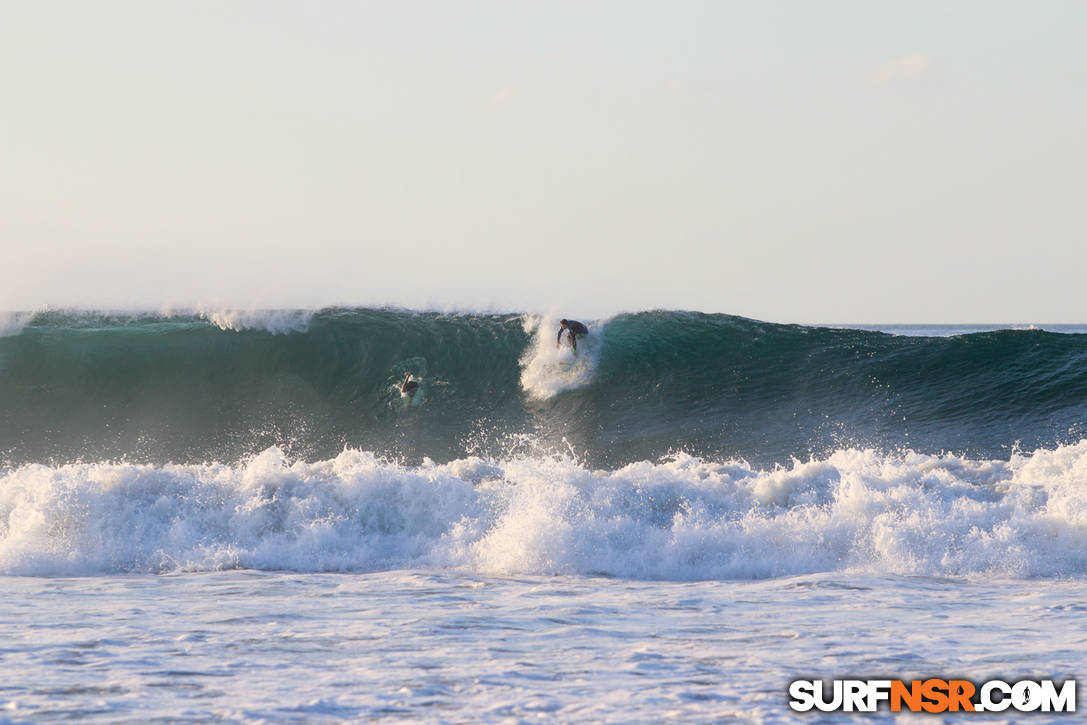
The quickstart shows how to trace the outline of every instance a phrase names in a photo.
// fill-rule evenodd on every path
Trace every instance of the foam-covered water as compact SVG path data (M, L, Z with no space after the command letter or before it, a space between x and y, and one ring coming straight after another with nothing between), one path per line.
M0 629L3 645L0 722L242 722L255 723L426 722L664 722L811 723L811 714L791 713L786 704L788 682L799 677L968 675L978 679L1070 678L1082 673L1087 650L1082 621L1087 588L1081 580L1036 583L1022 580L954 580L886 575L817 574L749 581L667 582L576 576L494 577L462 572L409 570L364 574L299 574L243 571L146 576L0 579ZM818 722L1070 723L1068 714L916 716L885 712L866 716L823 716Z
M592 383L600 353L599 345L595 336L584 337L576 354L563 336L561 344L556 341L557 336L554 332L558 325L557 319L527 315L524 319L524 330L531 338L520 360L522 370L520 380L522 388L530 399L547 401L562 392L584 387ZM599 328L601 324L596 322L593 327Z
M380 571L401 568L445 568L486 575L602 575L632 579L679 580L762 578L821 572L969 577L1078 577L1087 574L1087 441L1071 446L1014 455L1006 462L906 453L888 457L871 450L841 450L826 458L763 471L741 462L713 462L681 454L661 463L637 462L615 470L592 470L568 457L523 456L504 460L468 459L408 466L349 449L324 462L288 461L280 449L270 449L244 463L163 466L104 463L20 466L0 476L0 573L47 576L246 569L303 571Z

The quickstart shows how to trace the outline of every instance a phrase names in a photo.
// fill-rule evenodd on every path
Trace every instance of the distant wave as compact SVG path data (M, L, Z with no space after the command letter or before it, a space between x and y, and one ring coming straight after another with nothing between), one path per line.
M225 331L257 330L277 334L305 331L317 310L283 309L250 309L219 307L198 307L155 310L83 310L60 308L49 308L40 310L0 313L0 337L20 334L26 326L78 329L104 329L142 324L173 322L179 324L203 320Z
M676 580L756 578L834 571L977 577L1081 577L1087 573L1087 492L1081 477L1087 463L1087 442L998 461L904 453L887 457L870 450L844 449L817 460L762 471L739 461L715 462L681 454L660 463L638 462L613 470L591 470L567 456L516 456L503 460L469 457L444 464L402 465L351 449L316 463L292 462L275 447L237 465L32 464L0 474L0 574L61 575L243 568L307 571L380 570L402 567L454 568L494 574L573 574Z
M950 450L976 459L1009 458L1015 445L1029 450L1073 443L1084 437L1087 418L1087 335L1004 329L949 337L904 337L863 330L777 325L733 316L651 310L593 321L576 357L567 346L555 347L557 320L532 316L334 308L317 311L88 312L53 310L10 318L0 342L0 459L10 463L115 460L154 463L233 462L275 445L305 460L328 459L347 446L413 461L462 459L472 453L499 458L511 439L528 436L546 451L574 451L593 465L612 468L681 451L709 460L742 458L762 467L845 448L870 448L888 453L907 449L932 454ZM410 400L399 393L406 372L420 381L420 393Z

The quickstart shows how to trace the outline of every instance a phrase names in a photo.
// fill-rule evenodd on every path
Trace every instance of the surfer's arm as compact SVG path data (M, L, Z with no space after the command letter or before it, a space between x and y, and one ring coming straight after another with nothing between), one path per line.
M564 328L560 327L558 331L557 337L556 340L556 347L558 347L561 343L561 337Z

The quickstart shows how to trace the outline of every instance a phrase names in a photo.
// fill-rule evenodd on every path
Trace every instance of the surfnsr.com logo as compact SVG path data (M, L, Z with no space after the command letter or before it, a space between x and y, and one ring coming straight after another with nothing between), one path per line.
M875 712L885 703L892 712L904 711L934 713L957 712L1001 712L1010 709L1020 712L1076 712L1076 681L1070 679L1059 683L1052 680L1023 680L1011 683L1000 680L991 680L978 685L968 680L930 678L923 680L870 680L848 679L825 683L820 680L795 680L789 685L790 706L794 711L805 712L815 709L825 712Z

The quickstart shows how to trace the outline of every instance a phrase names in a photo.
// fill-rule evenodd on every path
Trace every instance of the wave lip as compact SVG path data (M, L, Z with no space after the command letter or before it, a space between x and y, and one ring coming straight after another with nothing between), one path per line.
M142 323L171 322L183 324L193 319L203 320L222 330L237 332L253 330L277 334L307 331L313 318L325 310L307 309L284 309L199 307L191 308L152 310L103 310L52 308L30 311L0 312L0 337L18 335L29 325L103 331L110 328L136 326Z
M161 466L98 463L22 466L0 475L0 573L41 576L243 568L306 571L363 571L410 567L461 569L490 574L571 574L685 580L777 577L831 571L934 576L999 577L1087 577L1087 493L1082 473L1087 467L1087 440L1076 444L995 461L906 453L888 457L870 450L842 449L825 458L762 471L739 461L716 462L681 454L657 463L641 461L613 470L590 470L570 458L531 456L501 460L470 457L444 464L400 465L354 449L315 463L293 462L274 447L243 463Z
M238 332L249 330L265 331L274 334L288 334L294 332L306 332L317 310L292 309L278 310L256 309L247 310L226 308L220 309L211 309L203 308L197 311L198 316L210 322L222 330Z
M0 312L0 338L5 337L19 335L34 316L34 312L21 311L23 312Z

